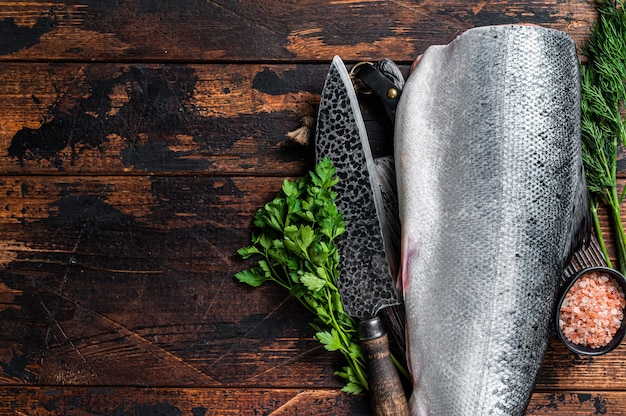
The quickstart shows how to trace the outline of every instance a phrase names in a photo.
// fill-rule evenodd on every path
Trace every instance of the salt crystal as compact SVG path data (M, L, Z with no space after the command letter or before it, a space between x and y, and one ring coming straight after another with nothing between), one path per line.
M626 302L624 294L614 280L603 274L591 273L582 277L570 290L566 295L562 303L559 324L561 331L571 342L588 345L593 348L600 347L609 343L621 325L624 315L624 309ZM597 316L597 318L588 319L593 316Z

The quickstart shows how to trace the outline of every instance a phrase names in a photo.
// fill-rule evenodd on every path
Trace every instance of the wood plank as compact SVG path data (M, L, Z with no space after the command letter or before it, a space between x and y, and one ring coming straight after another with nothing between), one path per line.
M596 3L588 0L495 0L392 2L376 0L272 2L258 1L69 0L65 2L0 0L0 307L0 414L59 415L133 414L202 415L229 414L369 415L367 395L350 396L340 392L341 382L332 375L343 363L338 355L324 350L312 336L308 313L281 289L267 284L254 290L235 281L233 274L253 263L239 258L235 250L249 242L254 212L275 194L284 178L300 176L313 165L313 148L296 146L284 137L304 115L314 113L330 59L337 53L350 63L390 56L407 71L409 63L430 45L446 43L468 28L489 24L534 23L566 31L582 46L596 17ZM622 414L626 404L626 346L602 357L576 357L553 338L526 415L557 415ZM377 152L389 152L389 125L364 101L365 115ZM620 154L619 175L626 179L626 156ZM603 227L608 231L608 217L602 213Z
M315 114L328 65L261 65L31 64L1 63L0 69L0 172L7 174L78 174L85 175L204 174L219 175L300 176L313 166L313 146L300 146L289 140L285 133L299 127L302 116ZM393 129L371 97L361 97L362 109L375 154L389 154ZM621 176L626 175L626 159L622 151L618 166Z
M47 174L64 173L99 174L191 173L198 174L243 175L301 174L312 159L312 148L297 145L287 139L286 133L299 127L302 116L314 114L327 70L327 65L197 65L37 64L5 64L0 64L0 171L9 174Z
M2 0L0 6L0 60L50 61L55 60L108 61L130 60L175 61L282 61L299 62L317 60L329 61L336 53L348 60L376 59L385 56L398 61L410 62L431 44L446 43L463 31L475 26L493 24L532 23L566 31L579 43L587 38L590 23L595 20L595 3L587 0L561 1L557 0L505 1L461 0L441 2L433 0L417 2L355 1L328 2L322 1L274 2L269 0L232 2L223 0L207 2L186 1L126 0L109 3L92 0L57 2L28 2Z
M307 311L280 289L269 285L254 289L238 284L232 276L252 263L240 260L235 250L249 243L252 218L257 209L274 196L284 178L156 176L14 176L0 178L0 225L3 235L0 265L0 360L0 382L9 383L88 385L212 386L245 385L259 387L337 387L341 383L332 375L340 366L340 357L326 352L312 337ZM602 357L573 358L557 341L553 341L536 388L581 390L626 389L626 369L619 364L626 359L626 346Z
M571 391L565 390L556 393L550 392L538 392L534 393L525 414L528 416L533 415L549 415L558 416L562 415L575 416L604 415L621 415L626 405L626 393L610 391L604 392L590 391L586 390L580 391Z
M564 390L626 390L626 369L623 364L626 359L626 345L622 344L615 350L610 353L598 357L579 356L566 349L557 339L553 338L549 347L538 377L537 389L549 391Z
M267 389L245 388L188 388L60 387L50 386L44 387L6 386L0 388L0 413L23 415L96 415L109 414L162 415L174 416L183 415L203 416L216 415L256 415L260 414L291 415L367 416L371 414L366 395L351 396L334 389ZM565 391L556 393L548 392L537 392L533 394L525 415L530 416L556 416L621 415L626 405L626 393L607 391Z
M230 415L262 415L336 416L340 415L363 416L370 415L369 406L365 396L352 396L342 393L335 389L282 389L226 388L222 389L174 388L127 388L113 387L91 388L57 388L1 387L0 392L0 414L33 415L109 415L130 414L140 416L166 415L171 416L191 415L195 416Z
M288 139L286 133L299 127L303 116L315 114L328 65L214 65L19 64L0 63L0 171L9 174L162 174L277 175L300 175L312 166L313 146L301 146ZM374 151L380 153L391 144L392 128L372 99L363 97L364 118L370 129Z
M284 292L268 286L255 290L236 282L233 274L247 266L236 253L237 248L249 244L249 230L254 212L278 190L283 178L86 177L13 177L0 179L3 207L1 220L3 233L0 278L0 382L9 383L112 385L226 385L230 384L335 387L341 384L332 375L338 368L336 355L327 353L312 337L308 313Z

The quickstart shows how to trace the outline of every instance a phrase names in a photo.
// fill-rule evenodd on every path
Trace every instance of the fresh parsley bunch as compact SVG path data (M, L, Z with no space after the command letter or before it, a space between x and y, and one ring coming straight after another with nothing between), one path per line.
M334 202L336 195L331 189L338 181L335 169L328 158L323 158L309 174L294 181L285 180L276 198L268 203L255 214L254 224L260 233L252 235L252 245L237 250L244 259L254 256L261 256L257 266L237 273L235 278L256 288L266 281L273 281L287 290L317 317L311 325L316 331L315 337L328 351L340 351L348 362L347 366L335 374L347 382L342 391L356 394L368 388L365 367L365 358L360 348L356 321L344 312L337 286L339 255L333 241L346 230L343 219Z
M598 209L601 201L608 209L614 234L618 266L621 273L626 273L626 237L621 219L620 205L625 195L624 189L618 189L617 180L617 159L618 147L626 144L626 124L624 120L624 109L626 97L626 13L624 9L624 0L599 0L599 20L593 26L587 46L581 51L588 59L587 64L581 66L581 81L582 97L581 101L583 161L585 166L587 185L591 195L591 210L598 239L609 267L612 267L600 228Z

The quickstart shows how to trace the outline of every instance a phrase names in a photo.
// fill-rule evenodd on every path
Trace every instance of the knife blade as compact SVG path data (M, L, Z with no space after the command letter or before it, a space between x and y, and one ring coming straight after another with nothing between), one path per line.
M335 167L339 181L333 189L337 192L336 205L343 214L347 230L335 241L340 255L338 286L345 312L360 321L361 345L368 362L369 388L373 411L377 415L408 415L408 407L400 379L390 358L388 338L378 313L383 308L400 304L394 281L390 271L393 260L387 249L391 243L384 216L384 203L366 130L355 91L349 74L342 60L337 55L331 63L322 92L317 120L315 143L316 160L329 157Z

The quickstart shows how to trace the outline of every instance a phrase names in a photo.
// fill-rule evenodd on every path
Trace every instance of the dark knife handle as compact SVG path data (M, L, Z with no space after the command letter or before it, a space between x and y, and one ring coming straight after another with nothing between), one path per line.
M373 414L377 416L409 416L408 403L398 374L390 357L388 338L380 318L377 317L361 322L361 345L368 363L369 391Z

